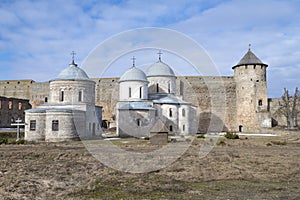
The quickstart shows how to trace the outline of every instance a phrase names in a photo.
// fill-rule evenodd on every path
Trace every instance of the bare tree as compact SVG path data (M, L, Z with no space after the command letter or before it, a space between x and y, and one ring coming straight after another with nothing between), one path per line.
M279 107L279 112L285 116L287 121L287 129L289 129L293 130L298 129L297 120L297 116L300 111L299 107L300 99L300 94L298 88L295 89L295 91L294 96L290 96L288 91L285 87L284 89L284 93L279 103L280 109Z

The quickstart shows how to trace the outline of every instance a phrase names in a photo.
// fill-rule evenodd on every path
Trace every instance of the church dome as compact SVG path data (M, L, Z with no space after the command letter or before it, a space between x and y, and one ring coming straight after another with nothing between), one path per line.
M130 81L139 81L148 82L146 75L143 71L133 66L133 67L126 71L121 77L119 82Z
M148 68L147 73L147 77L160 76L166 76L170 77L169 76L173 77L175 76L174 72L168 65L161 61L161 59L159 59L159 61L153 64Z
M76 63L75 65L74 59L72 62L67 68L60 72L60 74L58 76L55 80L90 80L88 76L85 72L85 71L78 67Z

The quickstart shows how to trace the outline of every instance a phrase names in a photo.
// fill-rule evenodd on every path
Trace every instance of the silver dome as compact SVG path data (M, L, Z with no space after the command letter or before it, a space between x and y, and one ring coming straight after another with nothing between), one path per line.
M88 76L85 72L85 71L78 67L77 68L77 64L73 63L75 62L73 60L72 63L67 68L60 72L60 73L56 79L54 80L90 80Z
M163 62L159 60L159 61L153 64L148 68L147 73L147 77L160 76L169 76L174 77L175 75L173 70L168 65Z
M123 74L120 79L119 82L130 81L139 81L148 82L146 75L143 71L135 67L132 67Z

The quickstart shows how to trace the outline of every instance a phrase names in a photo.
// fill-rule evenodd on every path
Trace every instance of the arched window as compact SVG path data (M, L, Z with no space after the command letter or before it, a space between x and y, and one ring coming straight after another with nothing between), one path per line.
M183 131L185 131L185 125L183 125L182 128Z
M182 117L185 117L185 109L183 107L182 112Z
M22 110L22 103L20 101L18 104L18 110Z
M169 108L169 117L172 117L173 115L172 108Z
M8 106L9 109L12 109L13 105L13 103L10 99Z
M137 119L137 126L139 126L140 128L141 124L141 120L139 119Z
M171 93L171 86L169 81L168 84L168 93Z
M142 97L142 87L140 87L139 95L140 94L139 96L141 100Z
M130 99L131 97L131 87L129 87L129 95L128 95Z
M156 92L159 93L159 83L157 83L156 86Z
M64 100L64 90L61 90L60 93L60 97L59 98L61 99L59 99L62 103Z
M262 100L260 100L262 99L258 100L258 106L262 106Z
M49 102L48 101L48 97L45 97L45 103Z
M171 124L169 127L169 131L172 132L173 130L173 126Z
M78 102L81 102L82 100L82 91L79 91L78 96Z

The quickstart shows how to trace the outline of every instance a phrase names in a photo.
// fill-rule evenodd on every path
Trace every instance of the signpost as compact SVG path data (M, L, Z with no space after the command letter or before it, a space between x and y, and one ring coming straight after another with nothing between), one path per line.
M17 137L16 141L19 141L20 139L20 126L25 126L25 123L21 123L22 121L22 120L18 118L15 122L16 123L12 123L11 126L17 126Z

